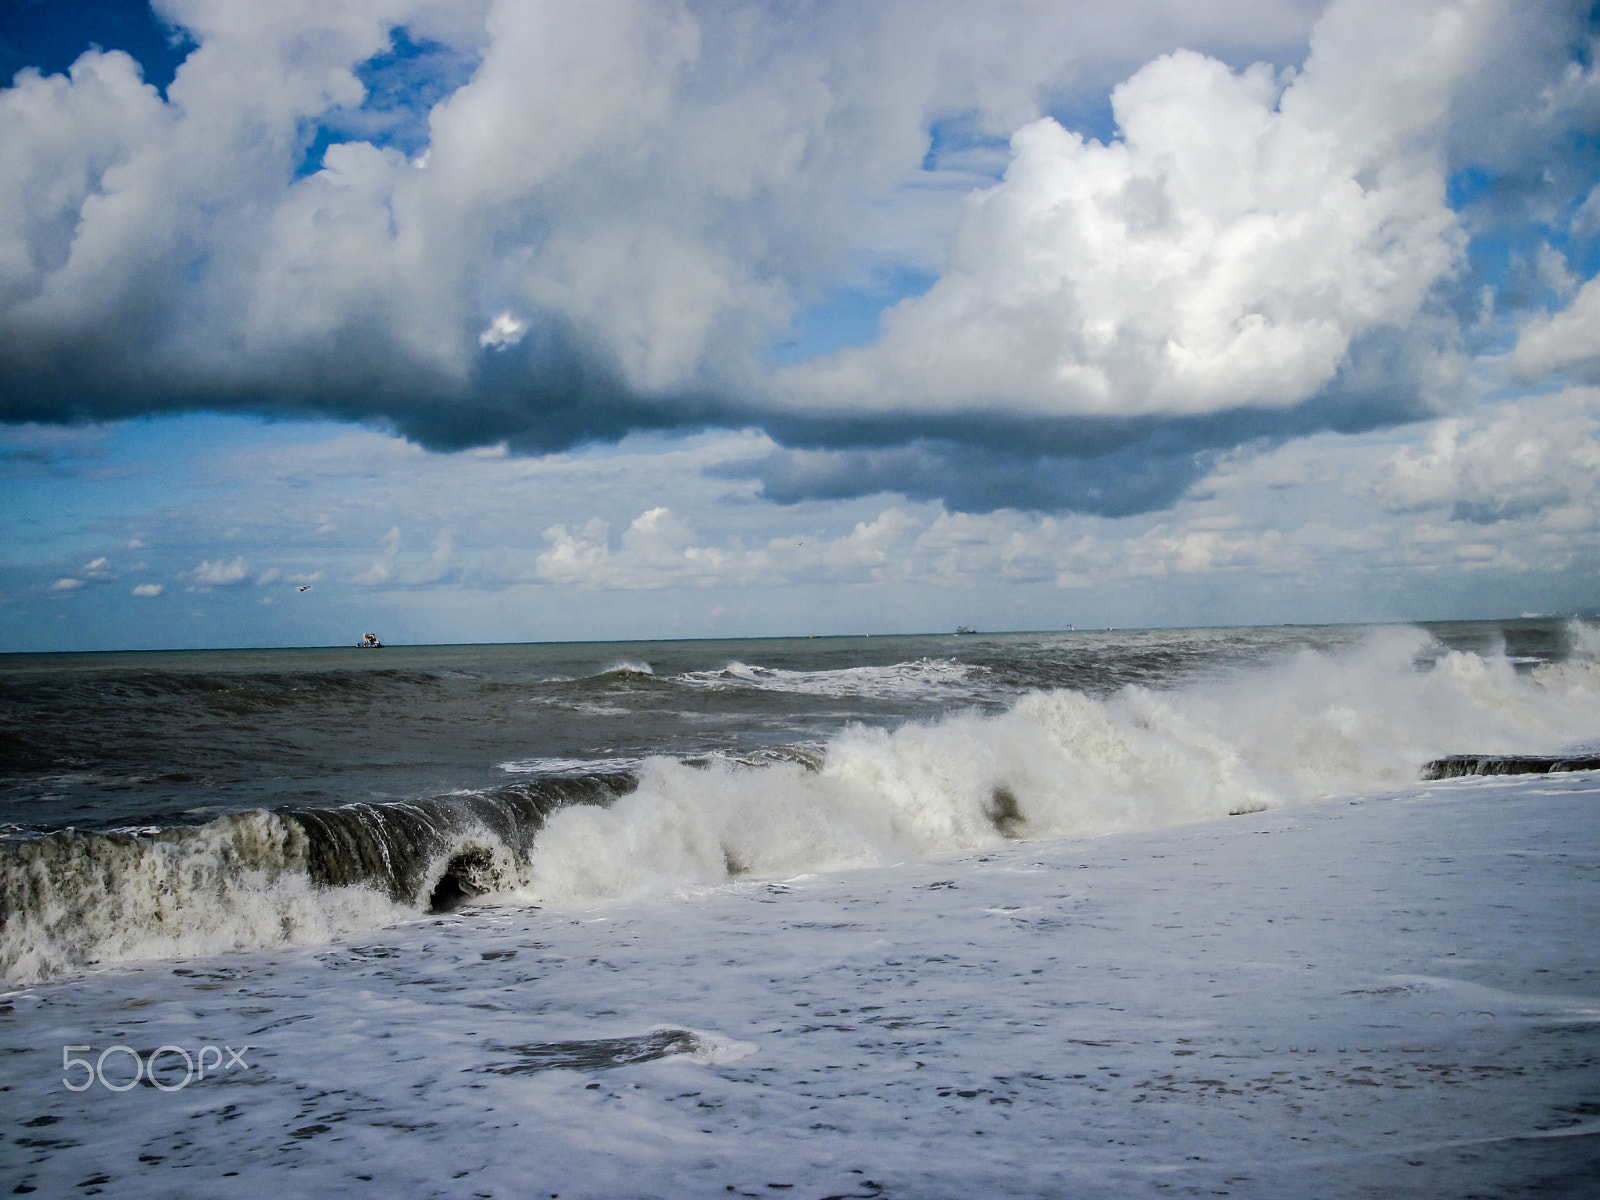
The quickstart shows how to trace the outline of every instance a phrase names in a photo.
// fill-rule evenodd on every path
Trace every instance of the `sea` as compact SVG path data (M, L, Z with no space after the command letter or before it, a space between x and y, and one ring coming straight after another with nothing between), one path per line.
M1577 619L1528 619L1389 626L1294 626L589 643L0 655L0 1103L0 1183L47 1194L699 1196L1274 1195L1321 1171L1320 1195L1436 1195L1490 1166L1502 1194L1566 1195L1600 1175L1600 980L1593 947L1599 854L1600 630Z

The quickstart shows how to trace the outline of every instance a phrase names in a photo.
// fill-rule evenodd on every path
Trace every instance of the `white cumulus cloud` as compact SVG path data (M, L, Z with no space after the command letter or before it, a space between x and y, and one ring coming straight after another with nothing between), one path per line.
M192 572L192 576L198 585L210 587L234 585L243 582L250 572L242 556L237 556L231 563L219 558L215 561L205 560Z
M1448 508L1457 519L1480 523L1531 518L1552 510L1569 509L1590 524L1600 509L1600 389L1580 388L1551 397L1540 397L1494 406L1468 418L1443 420L1432 428L1422 448L1398 450L1385 461L1377 477L1376 492L1388 507L1401 512Z
M1533 319L1522 330L1511 357L1513 369L1526 380L1539 380L1557 370L1571 370L1588 379L1600 378L1600 276L1584 284L1567 307L1554 314Z
M1012 139L1013 159L1003 182L972 197L946 272L930 292L887 313L879 343L786 372L793 403L900 409L1014 406L1045 414L1197 413L1242 406L1286 406L1307 399L1333 379L1359 338L1378 329L1409 327L1437 282L1456 268L1466 237L1445 199L1444 120L1453 94L1481 68L1497 13L1494 5L1350 3L1333 6L1317 27L1303 72L1281 76L1262 64L1240 72L1194 52L1177 52L1151 62L1112 93L1120 137L1102 145L1046 118L1021 128Z
M479 337L479 346L503 348L515 345L523 339L528 327L527 322L518 318L507 312L499 313Z

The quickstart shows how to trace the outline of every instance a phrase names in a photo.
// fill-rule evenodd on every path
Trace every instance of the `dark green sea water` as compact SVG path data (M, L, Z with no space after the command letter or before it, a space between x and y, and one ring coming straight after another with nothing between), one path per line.
M890 728L966 710L997 712L1031 690L1070 688L1101 697L1132 683L1159 689L1262 665L1306 649L1339 650L1367 635L1365 626L1252 628L595 643L317 648L0 656L0 833L25 836L68 826L87 830L195 824L250 807L326 807L357 801L396 801L490 789L518 780L632 769L645 756L741 758L783 747L817 747L852 722ZM1564 655L1568 633L1560 620L1429 624L1439 647L1505 653L1523 668Z

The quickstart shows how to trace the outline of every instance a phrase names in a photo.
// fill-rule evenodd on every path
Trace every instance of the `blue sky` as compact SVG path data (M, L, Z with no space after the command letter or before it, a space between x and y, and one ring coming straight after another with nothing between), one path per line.
M884 5L371 3L244 8L211 0L8 5L0 26L0 403L0 651L342 643L373 627L393 641L467 641L1459 617L1594 609L1600 554L1600 91L1588 4L1250 0L1203 6L1043 2Z

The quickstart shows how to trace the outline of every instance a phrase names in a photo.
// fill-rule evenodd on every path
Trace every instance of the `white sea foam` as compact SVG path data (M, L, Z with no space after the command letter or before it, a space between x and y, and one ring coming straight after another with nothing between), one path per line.
M640 759L627 757L615 757L599 759L588 759L553 757L534 757L497 763L497 769L511 774L564 775L631 771L639 765Z
M1102 1200L1226 1192L1237 1200L1592 1193L1593 1061L1600 1047L1591 943L1600 775L1469 780L1374 801L1081 841L1020 844L951 861L706 888L685 903L618 906L584 916L510 906L383 931L333 948L196 962L186 971L119 972L7 997L0 1047L7 1068L10 1178L39 1196L76 1196L87 1178L119 1200L350 1194L359 1184L373 1195L1068 1197ZM241 1046L242 1063L196 1078L180 1092L74 1090L86 1067L64 1069L63 1044L90 1068L117 1042L153 1061L155 1047ZM161 1056L167 1087L187 1079L181 1056ZM130 1055L114 1053L101 1074L129 1079Z
M917 661L881 666L863 666L821 671L799 671L750 665L736 660L717 671L690 672L676 677L679 682L716 689L739 688L835 697L901 698L964 693L976 675L984 673L984 668L949 660L927 658Z
M715 883L741 873L767 877L983 848L1011 837L1077 836L1175 824L1414 781L1423 762L1448 753L1548 752L1595 735L1600 724L1600 662L1584 656L1519 675L1507 658L1449 651L1423 671L1414 667L1430 642L1423 631L1390 628L1353 651L1332 655L1306 651L1281 664L1240 677L1161 693L1133 686L1102 700L1067 690L1030 694L1001 716L962 715L888 731L856 727L832 740L820 771L782 763L752 769L713 764L701 770L660 758L645 761L638 790L606 809L575 807L554 814L533 848L533 896L542 903L579 904Z
M685 1057L699 1065L720 1066L737 1062L757 1052L759 1047L755 1044L697 1030L683 1030L692 1037L692 1048L685 1052ZM657 1025L652 1028L651 1033L672 1030L671 1026Z
M1569 660L1600 659L1600 625L1591 625L1573 618L1566 626L1567 647Z
M624 717L633 715L633 710L624 706L569 699L558 696L536 696L523 698L522 703L530 705L562 709L586 716L603 717Z

